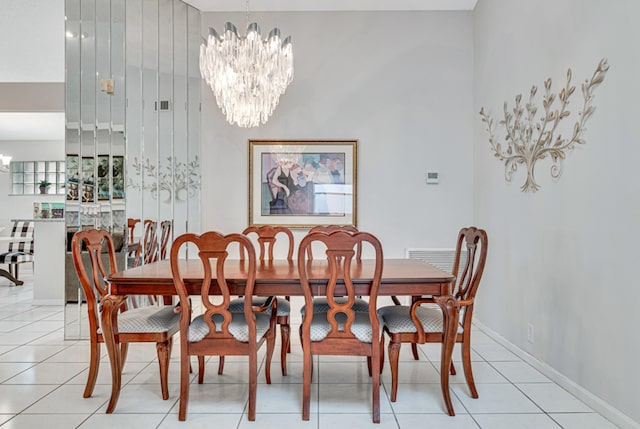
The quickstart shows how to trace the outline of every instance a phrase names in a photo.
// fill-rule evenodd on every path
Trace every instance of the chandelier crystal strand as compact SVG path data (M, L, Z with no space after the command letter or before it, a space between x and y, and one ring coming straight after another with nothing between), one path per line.
M290 35L282 42L279 29L273 28L266 39L262 40L259 26L255 23L249 23L245 37L239 36L233 23L227 22L222 36L210 27L207 43L200 46L200 69L202 77L213 91L218 105L229 123L247 128L266 123L278 104L279 99L293 79L293 55Z

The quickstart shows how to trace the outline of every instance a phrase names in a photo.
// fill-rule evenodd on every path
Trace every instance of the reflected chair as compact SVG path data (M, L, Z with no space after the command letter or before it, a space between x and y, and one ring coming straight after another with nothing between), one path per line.
M487 253L488 239L485 230L474 227L460 229L457 240L456 253L452 274L456 277L456 283L453 291L456 304L462 311L455 342L462 343L462 360L466 381L473 398L479 397L472 374L470 341L472 319L475 297L484 269ZM419 344L443 342L443 313L432 298L414 298L411 306L396 305L384 307L377 311L382 318L384 331L390 338L388 352L392 377L391 401L396 402L398 385L398 365L401 343ZM453 409L450 398L444 397L448 412L452 415ZM466 262L461 265L460 260L463 249L466 249ZM452 363L450 373L455 376L455 369Z
M252 297L255 282L256 268L255 250L248 238L240 234L223 235L216 232L208 232L201 235L189 233L179 236L173 243L170 253L170 261L174 284L180 299L180 360L181 364L179 420L185 421L189 394L190 373L190 356L198 356L199 362L207 355L219 356L248 355L249 390L248 407L248 420L255 421L258 359L257 351L266 342L267 347L265 369L266 383L270 384L270 372L271 360L275 344L275 329L277 309L277 300L270 298L265 306L255 307L251 305L251 299L245 300L243 312L230 312L229 307L231 293L225 277L228 261L229 249L236 245L242 250L246 251L246 259L233 261L246 276L244 287L245 296ZM184 276L188 274L180 270L179 261L180 250L184 246L194 247L204 276L202 286L201 297L204 314L193 317L191 303L185 283ZM215 288L216 296L210 295L211 288ZM268 306L270 314L265 311Z
M127 220L128 240L127 244L129 245L134 243L136 242L135 237L135 230L136 226L140 221L140 219L128 218Z
M117 271L116 253L111 235L105 230L88 229L76 232L72 240L72 255L76 271L87 300L90 343L90 364L89 373L83 397L90 397L94 389L100 364L100 345L104 340L100 326L100 303L108 293L108 288L103 279L110 274ZM180 315L175 312L172 306L161 307L153 306L135 309L128 309L124 301L117 318L121 360L124 365L129 343L140 342L149 342L156 343L160 372L160 380L163 399L168 399L168 371L173 337L179 330ZM102 251L106 246L108 257L108 266L103 262ZM85 267L82 256L84 252L88 253L90 263ZM110 402L108 409L112 409L115 403Z
M170 240L172 232L173 222L172 220L166 220L161 222L160 226L161 230L161 234L159 243L158 258L161 260L165 260L167 255L167 250L168 244Z
M10 241L8 247L8 251L0 254L0 264L8 264L8 268L9 276L13 277L10 281L15 281L16 286L24 283L18 279L18 266L22 263L33 262L34 243L33 239L34 225L34 221L14 221L11 233L11 238L25 238L25 241Z
M140 255L140 247L138 248L137 259L141 261L145 264L157 261L158 257L158 242L156 233L157 229L157 222L148 219L144 221L145 229L145 233L143 238L142 247L142 255Z
M303 350L303 401L302 414L303 420L309 420L313 355L343 355L366 356L371 369L372 409L373 423L380 423L380 371L382 348L379 321L376 307L378 291L383 269L383 256L382 247L378 239L369 233L359 232L353 234L345 231L336 231L329 234L317 232L307 234L300 243L298 251L298 269L307 310L303 315L300 333ZM357 278L352 278L352 265L358 246L367 243L372 246L375 254L375 266L369 290L368 312L354 311L353 306L356 298L354 285L357 284ZM324 246L326 255L328 266L327 284L320 284L317 278L310 282L310 275L318 263L308 258L310 248L314 245ZM316 312L313 303L313 293L322 290L327 301L328 310ZM336 295L346 299L337 300Z
M156 232L157 226L157 222L147 219L144 222L144 235L140 238L133 257L128 257L128 264L131 268L157 261L158 257L158 242ZM158 296L154 295L137 296L133 295L129 297L132 307L137 308L147 304L156 305L160 300ZM167 299L167 304L169 303L170 299Z
M241 233L244 235L256 234L260 250L259 257L261 264L270 263L274 258L274 248L277 237L284 235L288 241L287 261L292 262L294 241L292 232L288 228L276 226L265 225L258 227L248 227ZM277 299L277 324L280 325L281 339L281 354L280 358L282 374L287 376L286 355L290 350L290 296L283 299ZM230 310L236 312L242 312L244 301L243 297L231 301ZM252 305L257 306L261 306L265 304L267 297L254 297L252 301ZM218 374L222 374L224 363L224 358L220 357Z
M147 219L144 222L144 235L140 237L137 245L128 257L128 267L136 267L148 263L153 262L157 260L158 243L156 234L157 226L157 222Z

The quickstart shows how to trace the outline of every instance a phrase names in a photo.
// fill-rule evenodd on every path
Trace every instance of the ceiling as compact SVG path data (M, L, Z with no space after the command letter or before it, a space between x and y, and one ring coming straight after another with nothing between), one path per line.
M432 11L452 10L456 11L473 10L478 0L265 0L257 1L249 2L250 11L264 12L283 11ZM64 112L0 112L0 141L11 141L64 140ZM247 3L241 0L182 0L204 12L242 12L246 11ZM57 20L56 14L47 13L49 22ZM63 10L62 0L58 0L55 4L56 9ZM54 28L47 34L58 33L60 29ZM24 0L11 0L17 4L22 4ZM18 28L22 25L18 22L13 22ZM3 81L16 81L14 77ZM23 61L24 56L14 55ZM21 21L18 17L14 21ZM53 81L59 81L56 77Z
M374 11L390 11L394 10L403 11L473 10L478 0L262 0L248 3L250 11ZM236 11L246 11L247 3L240 0L182 0L204 12L221 11L231 12Z

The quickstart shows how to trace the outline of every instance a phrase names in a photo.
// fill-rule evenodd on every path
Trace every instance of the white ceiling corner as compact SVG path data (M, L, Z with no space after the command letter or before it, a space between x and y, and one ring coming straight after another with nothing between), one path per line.
M416 11L473 10L478 0L262 0L249 2L249 10L254 11L268 12L277 11L401 11ZM239 0L182 0L204 12L230 12L246 10L246 3Z

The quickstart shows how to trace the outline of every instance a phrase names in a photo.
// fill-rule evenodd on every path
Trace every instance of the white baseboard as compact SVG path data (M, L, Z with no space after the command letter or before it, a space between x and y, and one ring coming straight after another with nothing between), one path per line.
M611 405L568 378L547 364L538 360L533 356L510 342L499 334L480 322L474 318L474 325L479 329L523 360L531 365L537 370L543 374L594 410L609 420L621 429L640 429L640 424Z

